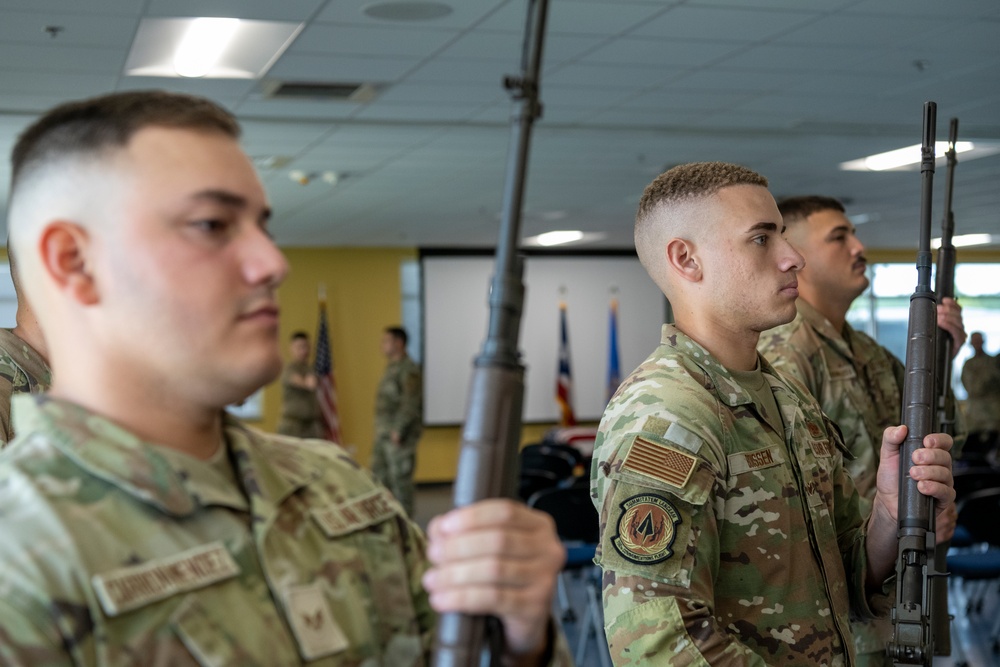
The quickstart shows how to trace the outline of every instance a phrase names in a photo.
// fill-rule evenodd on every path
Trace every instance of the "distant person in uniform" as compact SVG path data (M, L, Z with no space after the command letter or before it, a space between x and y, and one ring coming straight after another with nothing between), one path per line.
M422 432L422 383L420 367L407 354L408 335L402 327L389 327L384 330L381 342L381 350L388 362L377 389L375 413L375 440L373 449L372 470L374 476L389 488L410 515L414 510L414 474L417 445Z
M969 434L964 455L968 458L982 460L989 456L1000 443L1000 356L989 355L984 349L985 337L982 332L975 332L971 334L969 342L974 351L974 355L966 360L961 370L961 380L967 394L964 413L966 417Z
M51 372L46 358L47 350L41 330L21 286L14 254L8 249L8 261L17 303L14 329L0 329L0 449L13 439L14 433L11 418L11 402L13 395L20 393L38 393L47 390L51 383Z
M322 438L324 434L320 408L316 392L318 380L313 367L309 362L310 352L310 342L308 334L302 331L298 331L292 334L290 342L291 361L287 363L281 376L282 396L282 411L277 431L281 434L303 438Z
M267 231L271 208L251 162L238 144L239 127L233 115L203 98L162 92L127 92L61 105L25 129L14 147L8 224L24 287L44 333L54 373L50 393L15 397L15 438L0 459L0 663L16 665L418 665L428 661L438 612L455 611L499 616L508 664L537 665L566 656L555 649L550 600L565 556L549 517L504 499L486 501L437 517L426 538L393 498L337 446L259 432L224 411L280 374L278 287L289 268Z
M655 178L641 197L635 228L636 249L642 265L671 302L677 322L663 326L660 346L622 383L606 409L599 428L592 469L593 492L600 519L601 538L596 560L604 571L605 626L613 661L618 665L852 665L856 662L850 617L872 618L882 602L895 568L900 447L906 427L885 429L873 512L863 513L860 497L845 467L841 435L801 384L778 374L756 349L760 332L793 319L802 257L783 237L782 218L762 176L739 165L712 162L680 165ZM916 453L911 471L920 492L937 498L939 539L946 539L954 529L950 435L930 434Z
M902 413L904 364L882 345L847 322L848 309L869 285L865 250L841 202L829 196L811 195L786 198L778 203L788 242L804 257L805 265L797 274L799 296L793 321L763 332L757 347L776 370L800 380L841 431L851 457L844 463L862 498L862 506L867 512L876 493L876 480L882 436L886 428L897 424ZM893 632L889 618L874 622L856 622L854 627L859 667L893 667L884 649ZM937 307L937 323L954 338L953 353L957 352L966 338L959 304L952 299L944 299Z

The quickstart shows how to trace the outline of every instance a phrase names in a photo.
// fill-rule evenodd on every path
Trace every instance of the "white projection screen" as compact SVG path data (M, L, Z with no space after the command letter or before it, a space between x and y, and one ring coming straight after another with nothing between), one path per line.
M650 354L659 341L667 307L666 300L634 256L528 256L525 261L525 299L519 342L526 370L523 421L528 422L557 422L559 413L554 399L559 343L559 302L566 301L574 409L578 421L598 421L604 410L608 365L610 301L613 295L618 301L618 337L621 374L623 378ZM422 258L424 331L424 420L427 425L452 425L464 422L474 358L480 353L488 326L488 294L495 262L491 256L426 255Z

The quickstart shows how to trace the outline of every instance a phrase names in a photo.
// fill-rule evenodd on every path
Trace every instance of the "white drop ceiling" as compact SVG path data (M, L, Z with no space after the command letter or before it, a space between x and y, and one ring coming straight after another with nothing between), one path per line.
M920 183L918 172L863 173L839 171L840 162L920 142L922 103L938 102L938 139L946 139L948 118L960 118L960 140L1000 142L1000 2L992 0L551 0L542 82L543 117L535 126L528 176L524 236L567 227L607 235L578 249L630 248L633 211L644 186L667 166L689 161L722 160L744 163L769 177L776 196L822 192L846 199L850 213L869 216L858 232L871 248L915 247ZM447 17L421 22L378 21L361 12L369 0L0 0L0 148L7 155L18 133L42 111L62 101L113 91L156 87L205 95L233 110L244 124L246 151L262 162L261 173L275 209L274 235L285 246L373 246L490 247L496 242L509 133L510 101L499 81L519 68L525 0L447 0L454 10ZM123 68L140 20L147 17L221 16L303 22L306 27L262 80L194 80L124 76ZM956 234L1000 233L1000 154L958 163L954 196ZM261 90L273 79L291 82L365 82L378 85L381 93L367 103L268 99ZM335 188L318 179L304 186L289 179L290 170L343 175ZM944 169L937 169L934 226L942 216ZM7 160L0 167L0 199L6 202ZM271 156L287 159L279 169L262 165ZM46 25L63 28L54 38L45 31Z

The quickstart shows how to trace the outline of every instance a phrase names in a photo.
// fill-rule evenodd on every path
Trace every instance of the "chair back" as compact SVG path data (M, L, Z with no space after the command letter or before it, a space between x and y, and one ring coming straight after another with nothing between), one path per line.
M991 488L973 492L961 500L958 505L958 525L964 527L975 542L985 542L993 546L1000 546L1000 488Z
M957 501L961 501L967 496L983 489L1000 488L1000 470L989 467L970 467L954 470L953 475Z
M559 537L565 541L576 541L592 544L599 542L599 516L590 495L589 478L577 478L573 483L564 487L557 487L541 490L530 497L527 504L531 507L547 513L553 517Z

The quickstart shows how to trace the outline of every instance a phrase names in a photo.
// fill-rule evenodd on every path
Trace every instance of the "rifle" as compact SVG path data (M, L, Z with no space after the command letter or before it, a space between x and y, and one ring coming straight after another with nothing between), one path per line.
M941 245L938 251L935 292L939 301L944 298L954 298L954 279L956 260L956 251L952 241L954 230L954 217L952 207L954 172L957 163L956 148L958 120L953 117L950 121L948 148L946 153L947 167L944 213L942 221ZM952 374L953 340L947 332L939 329L937 333L935 376L937 404L936 431L955 435L955 402L948 397ZM939 577L933 581L933 632L935 639L935 655L951 655L950 618L948 611L948 591L945 578ZM947 566L946 558L950 542L937 545L935 552L935 565L937 570L943 572Z
M490 497L512 497L515 491L522 411L524 369L518 350L519 323L523 305L522 260L517 254L526 170L532 124L543 113L539 98L539 82L548 0L529 0L520 76L505 76L503 83L516 105L511 120L511 132L495 270L491 288L489 329L482 351L475 361L453 499L455 506L459 508ZM434 663L437 667L454 667L480 665L486 655L482 647L486 640L491 665L498 663L502 650L502 628L497 618L450 613L442 615L439 622Z
M952 208L954 173L957 162L956 151L958 120L954 118L950 122L948 149L946 153L947 169L944 215L942 221L941 245L938 251L935 292L939 301L943 298L954 298L954 279L956 260L956 251L952 240L954 232L954 216ZM952 373L953 339L946 332L940 331L937 340L936 352L937 406L937 420L939 431L954 436L955 424L955 410L954 401L946 401Z
M916 265L918 282L910 301L905 379L903 390L902 421L909 431L899 453L898 547L896 600L892 612L893 634L886 650L895 665L920 665L930 667L933 657L933 635L931 625L932 593L931 578L939 575L935 567L935 521L932 498L919 493L916 483L908 473L914 452L923 446L923 438L933 431L935 412L936 297L931 288L931 253L930 248L932 189L935 155L936 103L927 101L924 106L922 141L921 180L922 184L919 241Z

